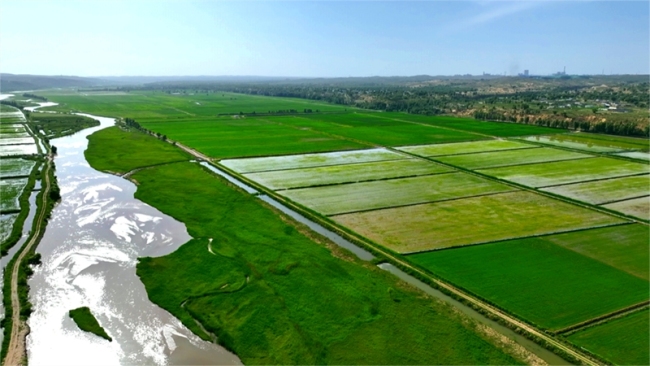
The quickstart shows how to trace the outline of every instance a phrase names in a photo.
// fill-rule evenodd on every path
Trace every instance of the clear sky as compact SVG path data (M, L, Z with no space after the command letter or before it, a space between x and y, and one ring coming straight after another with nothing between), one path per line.
M0 72L92 76L127 75L157 76L166 75L241 75L318 77L359 76L479 74L483 72L515 74L527 69L533 74L547 74L565 69L571 74L630 73L647 75L650 71L649 1L453 1L388 2L384 1L183 1L177 0L139 1L0 0Z

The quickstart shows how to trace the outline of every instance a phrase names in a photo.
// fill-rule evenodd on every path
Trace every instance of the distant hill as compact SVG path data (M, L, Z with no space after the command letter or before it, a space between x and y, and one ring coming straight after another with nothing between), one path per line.
M36 75L18 74L0 73L0 91L5 92L54 88L79 87L86 87L111 84L108 81L97 78L90 78L71 76L48 76Z

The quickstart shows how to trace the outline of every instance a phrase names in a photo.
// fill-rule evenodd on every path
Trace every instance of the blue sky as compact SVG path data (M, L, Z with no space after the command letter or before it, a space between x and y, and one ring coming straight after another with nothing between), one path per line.
M532 74L547 74L567 68L567 73L578 74L623 73L648 74L650 66L650 10L648 1L517 1L421 1L415 2L353 1L135 1L57 1L1 0L0 5L0 72L92 76L123 75L247 75L319 77L388 75L437 75L495 73L517 74L528 68Z

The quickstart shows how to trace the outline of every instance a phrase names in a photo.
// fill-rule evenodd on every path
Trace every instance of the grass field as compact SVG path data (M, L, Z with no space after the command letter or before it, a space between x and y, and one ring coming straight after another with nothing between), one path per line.
M448 155L476 153L481 152L507 150L515 149L534 148L535 146L514 141L504 140L487 140L488 141L454 143L418 146L408 146L400 147L397 149L413 154L427 157Z
M533 136L525 138L525 140L556 146L579 150L591 152L604 153L615 152L619 152L630 148L630 144L623 143L612 141L586 138L581 135L575 134L556 134L558 135L542 136ZM631 145L635 148L641 148L639 145Z
M428 124L476 133L500 137L508 137L557 133L557 129L529 125L500 122L480 121L472 119L441 116L426 116L396 113L386 113L381 115L386 117L415 122Z
M650 315L648 309L646 309L621 318L616 319L600 325L588 328L571 335L567 338L574 343L589 350L614 364L621 365L646 365L650 364Z
M31 170L35 164L35 162L31 160L19 159L2 159L0 162L0 178L15 176L27 176L30 174Z
M644 197L617 202L603 205L605 207L617 211L621 212L627 215L633 216L645 220L650 220L650 196Z
M451 171L449 168L427 161L416 159L405 159L401 160L340 165L278 171L244 174L244 176L271 189L284 189L366 181L433 174Z
M120 173L125 173L137 168L148 165L156 165L165 163L190 160L190 155L183 152L170 144L163 142L139 132L125 132L114 126L96 132L88 137L90 142L88 148L84 153L86 158L91 165L97 169Z
M349 113L341 115L317 115L294 117L273 117L273 121L297 127L309 129L339 136L357 141L361 141L377 145L388 146L395 146L434 143L479 140L487 139L486 137L461 131L450 130L428 125L417 124L382 118L382 113L371 114L365 113Z
M69 315L74 321L81 330L92 333L96 335L109 341L112 341L112 339L101 326L88 307L83 307L68 311Z
M274 155L282 155L343 150L353 150L366 148L370 146L325 135L311 131L278 124L264 118L256 118L234 119L230 117L191 119L172 121L162 121L140 122L144 127L166 135L170 138L192 147L211 157L220 158L248 157Z
M0 196L0 211L7 211L18 210L20 209L18 199L27 183L29 179L25 178L19 179L4 179L0 180L0 190L2 193Z
M545 236L534 240L553 243L569 249L645 280L649 280L650 247L648 243L650 235L648 226L640 224L630 224L603 228L599 228L576 232Z
M600 204L608 202L627 199L646 195L650 195L650 175L634 176L610 179L598 181L557 186L543 189L543 190L582 201L594 204Z
M501 184L495 183L464 173L449 173L411 178L387 180L312 188L289 190L281 192L281 194L314 210L326 215L346 213L358 211L429 202L445 199L452 199L483 194L511 191L510 187Z
M217 334L221 343L236 353L245 364L417 364L512 364L518 362L481 337L451 309L412 290L371 263L363 262L338 247L319 244L320 239L305 237L303 229L294 227L254 196L244 194L195 162L159 166L137 172L133 176L139 183L135 197L184 222L193 239L168 256L141 259L136 269L152 301L173 314L197 334L208 337L196 323L195 318L209 331ZM91 138L89 148L108 153L102 138ZM156 161L149 155L133 158L149 166ZM138 142L136 152L157 148ZM105 168L116 171L119 166Z
M35 155L39 153L35 144L30 145L0 145L0 157L18 156L23 155Z
M375 241L393 250L403 253L422 251L475 243L479 243L590 227L622 222L623 220L531 193L527 192L513 192L412 206L333 216L334 220Z
M7 239L11 233L13 226L18 214L0 214L0 243Z
M575 160L543 163L519 166L514 166L481 170L479 172L502 179L533 187L542 187L554 185L559 185L584 181L611 178L650 172L650 166L646 164L618 160L609 158L598 157L596 158Z
M381 148L382 149L374 149L308 154L256 158L234 159L221 160L219 163L239 173L247 173L265 171L291 169L346 164L403 159L409 157L398 153Z
M221 113L236 114L240 112L247 113L265 113L269 111L286 110L294 109L301 112L305 109L325 111L342 111L354 108L301 99L280 98L221 92L207 94L203 93L169 94L161 92L143 91L124 93L75 93L70 90L65 93L55 92L41 92L52 101L60 103L59 106L45 108L45 110L68 111L81 111L102 116L119 117L128 117L137 119L146 118L168 118L202 116L215 116Z
M436 160L449 164L459 166L468 169L476 169L525 164L588 158L593 156L584 154L549 148L534 148L530 149L521 149L467 154L437 157Z
M409 256L410 260L440 276L544 328L556 330L605 314L648 299L648 281L639 278L539 238L534 238L481 245L457 249L431 252Z

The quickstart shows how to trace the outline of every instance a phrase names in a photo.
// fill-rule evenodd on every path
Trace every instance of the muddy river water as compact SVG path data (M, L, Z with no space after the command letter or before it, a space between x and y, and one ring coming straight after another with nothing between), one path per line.
M217 345L202 341L170 314L149 301L144 286L134 272L138 257L166 255L190 239L184 225L133 197L136 188L134 184L120 177L96 171L89 166L84 157L89 135L98 130L115 124L113 119L91 116L101 122L100 126L82 131L74 135L52 140L58 151L55 163L62 199L53 211L44 236L37 249L42 256L42 265L38 267L30 281L30 299L35 309L28 322L31 331L27 339L28 357L31 365L154 364L241 364L238 358ZM82 306L88 306L114 341L110 342L91 334L81 331L68 316L68 311Z

